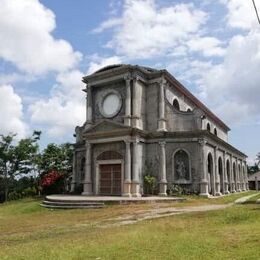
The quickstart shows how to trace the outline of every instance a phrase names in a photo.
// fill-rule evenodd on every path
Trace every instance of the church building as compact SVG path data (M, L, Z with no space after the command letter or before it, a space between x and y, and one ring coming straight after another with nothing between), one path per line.
M138 197L144 195L144 176L148 174L154 176L157 182L156 193L161 196L167 196L167 192L173 185L177 185L192 193L208 196L215 196L248 190L248 181L246 159L246 155L228 143L228 137L229 127L192 94L166 70L161 70L135 65L111 65L103 68L90 75L83 77L83 81L86 85L86 121L83 126L76 127L76 142L74 146L73 173L71 191L81 191L83 195L97 195Z

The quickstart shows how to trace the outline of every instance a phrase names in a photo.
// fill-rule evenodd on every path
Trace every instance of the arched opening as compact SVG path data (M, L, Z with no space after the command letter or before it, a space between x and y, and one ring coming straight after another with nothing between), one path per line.
M233 173L235 185L235 189L237 192L237 176L236 165L234 161L233 166Z
M181 149L182 150L178 150L174 155L174 182L182 184L180 183L186 184L189 180L190 182L190 171L189 156L187 152Z
M208 184L209 194L212 194L213 196L214 190L213 169L213 158L211 153L208 154L207 162L208 178Z
M240 192L241 189L242 183L243 181L242 180L241 167L239 163L238 168L238 189Z
M220 191L223 195L224 191L224 179L223 168L222 159L223 158L219 157L218 162L218 172L220 180Z
M209 131L211 131L210 123L207 123L207 131L211 132Z
M178 100L175 98L173 101L173 107L178 110L180 110L180 106Z
M85 177L85 165L86 161L85 163L85 158L84 156L81 160L80 165L80 180L83 181Z
M214 128L214 133L217 137L217 130L218 129Z
M188 107L187 112L191 112L191 109L189 108Z
M97 157L97 160L110 160L117 159L121 159L123 158L121 154L115 151L106 151L102 153Z
M227 175L228 187L228 191L231 192L231 183L230 168L230 163L228 159L226 162L226 171Z

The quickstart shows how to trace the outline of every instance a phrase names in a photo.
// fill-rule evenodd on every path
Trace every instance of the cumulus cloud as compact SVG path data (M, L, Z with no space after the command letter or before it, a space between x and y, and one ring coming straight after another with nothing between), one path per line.
M21 138L25 137L27 129L27 125L23 122L23 108L22 101L19 95L15 93L13 87L10 85L1 85L0 88L0 134L4 134L5 135L10 133L14 133L18 134L18 137Z
M70 44L66 41L62 39L56 39L51 35L56 26L54 13L41 4L38 0L25 0L21 1L13 0L1 0L0 17L0 57L6 61L10 62L14 65L21 71L31 74L39 75L51 71L61 72L72 68L78 63L81 58L81 53L75 52Z
M69 133L73 134L75 126L83 124L86 115L85 96L81 90L83 89L84 85L81 81L83 74L77 70L62 73L57 76L57 83L52 89L49 98L41 99L37 100L29 106L29 111L31 115L31 119L32 123L41 125L46 128L49 135L53 137L63 136Z
M157 56L168 54L176 54L175 48L186 47L186 42L194 38L193 42L189 42L188 45L195 45L191 51L199 51L208 56L213 55L222 55L223 53L219 41L213 37L202 38L200 30L202 25L206 24L207 16L205 12L195 8L192 4L177 4L166 7L159 7L154 0L126 0L123 9L122 15L118 17L112 17L99 25L94 31L99 33L112 28L113 34L112 39L105 46L115 50L118 55L122 55L131 58L151 58ZM206 48L210 51L205 52L204 48Z
M104 57L99 56L99 55L96 54L89 58L92 60L90 61L88 69L87 74L90 74L96 71L101 68L109 65L118 64L122 63L122 58L118 56Z

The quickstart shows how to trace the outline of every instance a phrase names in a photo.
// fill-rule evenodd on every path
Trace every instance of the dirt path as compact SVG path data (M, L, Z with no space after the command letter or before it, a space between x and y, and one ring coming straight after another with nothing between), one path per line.
M230 204L215 205L211 205L193 206L178 208L171 207L167 208L159 208L155 209L147 210L136 211L134 214L122 215L123 216L108 219L104 222L97 226L99 226L104 228L108 227L125 225L132 224L145 220L155 219L158 218L181 214L195 212L200 212L224 209L233 205L233 203L228 203Z

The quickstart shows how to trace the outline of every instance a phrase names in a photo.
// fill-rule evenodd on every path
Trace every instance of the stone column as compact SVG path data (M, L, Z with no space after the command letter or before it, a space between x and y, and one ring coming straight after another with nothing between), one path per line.
M257 176L255 176L255 190L258 191L259 189Z
M159 142L160 150L160 166L159 179L160 177L159 184L159 196L167 196L166 189L167 191L167 187L166 170L166 158L165 147L166 143L164 142Z
M159 85L159 112L158 127L157 131L166 131L166 127L165 110L165 83L167 82L163 78Z
M137 138L133 143L133 163L132 167L133 171L132 190L132 196L135 197L141 197L140 190L140 177L138 161L139 159L139 141Z
M230 160L230 164L231 164L230 168L231 172L230 170L231 174L231 193L232 193L236 192L235 187L234 176L235 172L234 174L233 163L233 157L231 154Z
M215 165L214 169L215 173L214 176L215 174L215 194L213 195L218 196L222 195L221 194L220 189L220 179L218 165L217 153L218 147L214 147L214 159ZM214 183L214 178L213 181Z
M92 185L91 166L92 154L91 148L92 148L90 143L86 142L86 160L85 173L84 186L84 190L82 194L83 195L91 195L93 194Z
M73 159L72 166L73 164L72 173L72 179L71 183L70 192L74 192L75 191L76 181L76 153L74 150L73 155Z
M246 190L250 190L249 189L248 177L247 166L246 161L245 163L245 178L246 186Z
M125 107L125 111L124 124L128 126L131 126L131 79L128 75L126 78L125 76L126 88L126 92Z
M201 173L200 190L200 195L208 197L209 195L208 190L208 186L207 169L207 160L205 156L205 148L206 140L202 139L199 139L199 143L201 151L201 167L200 167L202 171Z
M226 151L224 151L223 158L224 159L223 162L223 190L224 194L229 194L228 187L228 179L227 175L226 162Z
M89 128L92 124L92 88L89 84L87 87L87 89L86 106L87 109L86 114L86 128Z
M125 142L126 146L125 151L125 172L124 187L124 191L123 196L130 197L131 197L131 145L130 141L126 140Z
M241 159L241 174L242 188L241 186L242 190L242 191L246 191L246 179L245 172L245 168L243 164L243 162Z
M138 128L140 127L139 122L140 118L140 114L139 109L140 111L139 105L138 98L138 87L137 85L138 77L135 77L133 80L133 102L132 109L133 107L132 125L133 127Z

